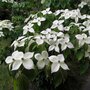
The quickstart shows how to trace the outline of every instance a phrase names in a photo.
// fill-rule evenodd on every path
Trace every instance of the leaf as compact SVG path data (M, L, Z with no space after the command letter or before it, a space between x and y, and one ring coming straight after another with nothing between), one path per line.
M79 49L76 54L76 58L78 59L79 62L84 56L85 54L85 52L82 48L81 50Z
M53 82L55 86L56 87L57 87L61 84L63 79L62 80L62 76L59 70L58 72L54 74L54 78Z
M29 71L25 69L23 72L27 78L31 81L33 81L36 77L38 74L39 73L35 70L29 70Z
M82 75L83 74L88 70L89 66L89 61L88 63L87 61L83 63L80 67L80 74Z
M29 90L29 82L25 75L23 74L22 74L16 79L14 79L14 90Z
M44 4L43 2L43 7L50 7L51 3L51 0L45 0Z

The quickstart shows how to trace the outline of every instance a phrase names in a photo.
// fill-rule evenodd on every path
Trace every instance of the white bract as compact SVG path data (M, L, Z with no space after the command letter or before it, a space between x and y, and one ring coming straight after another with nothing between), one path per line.
M40 25L41 27L41 22L47 20L43 17L37 17L39 18L35 18L30 22L35 23L37 23L39 27Z
M90 44L90 35L88 38L87 36L84 32L83 34L78 34L74 37L76 37L77 40L78 38L79 44L80 47L84 45L86 42L86 44Z
M44 42L45 36L41 35L38 35L34 37L36 39L36 43L39 45L43 44Z
M55 40L50 40L49 42L50 46L49 47L49 51L55 50L56 52L60 52L59 44L59 40L53 41Z
M73 44L71 43L69 38L70 38L68 34L64 35L60 40L59 38L59 42L61 45L61 49L62 51L66 49L67 47L71 49L72 48L74 48Z
M12 26L13 22L12 24L9 20L4 20L0 21L0 30L3 30L1 29L6 28L11 31L11 29L12 31L14 27Z
M17 47L21 47L24 46L25 42L26 39L28 39L24 37L26 36L22 36L20 37L11 44L11 46L14 46L14 51Z
M13 3L15 1L13 0L2 0L2 2L6 2Z
M46 51L42 51L41 55L40 53L35 54L35 58L38 62L37 61L37 65L39 69L42 69L46 66L44 65L48 65L49 61L48 56L48 52Z
M82 2L77 6L81 8L82 8L86 5L88 4L86 2Z
M50 8L47 8L47 9L40 12L44 15L48 14L52 14L52 11L51 13Z
M23 27L24 32L23 30L23 35L27 34L27 32L34 33L36 32L34 31L33 26L35 24L31 24L29 21L28 24Z
M24 54L23 52L15 51L14 51L11 56L8 56L5 61L5 62L11 66L9 67L13 69L11 70L18 70L22 64L24 64L22 65L26 68L24 69L28 69L29 70L34 68L34 64L31 58L32 58L34 53L32 52L27 52Z
M58 30L63 31L63 24L61 24L65 21L63 20L56 20L52 23L54 24L50 27L53 28L51 29L58 28Z
M60 67L65 70L69 70L68 66L67 65L64 61L65 59L63 55L64 54L58 54L60 55L55 56L57 55L53 55L49 57L49 59L52 63L51 68L51 72L53 73L59 71L59 69Z

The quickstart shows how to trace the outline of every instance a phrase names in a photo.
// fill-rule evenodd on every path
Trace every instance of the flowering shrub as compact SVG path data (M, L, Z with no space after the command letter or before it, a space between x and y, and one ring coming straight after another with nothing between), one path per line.
M54 75L53 77L56 77L58 74L59 72L59 76L61 74L63 75L57 78L60 80L57 83L56 78L52 78L51 82L55 82L56 87L57 86L61 84L62 81L64 81L63 77L64 75L63 71L68 72L72 69L71 67L72 61L76 61L79 62L84 61L88 62L90 58L90 15L86 14L83 14L79 11L86 5L85 3L81 3L80 5L79 3L79 8L71 10L67 9L56 10L55 12L51 11L50 8L48 8L35 14L30 14L30 16L25 20L25 24L23 27L22 35L19 36L11 45L13 48L14 46L14 51L11 55L6 58L5 62L9 65L9 69L13 71L16 70L18 71L19 69L23 74L23 70L24 68L28 70L33 70L39 74L40 74L40 72L44 71L46 75L46 78L50 77L53 75ZM10 24L9 24L10 26L12 25ZM60 81L61 78L61 82Z

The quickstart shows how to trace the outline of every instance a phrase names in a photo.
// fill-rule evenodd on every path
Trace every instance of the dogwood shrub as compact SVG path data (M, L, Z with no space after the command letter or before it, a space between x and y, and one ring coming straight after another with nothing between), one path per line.
M71 70L70 63L68 62L74 61L74 60L79 62L84 60L89 61L90 57L90 15L86 14L82 14L80 10L87 4L81 3L77 9L69 10L70 9L65 9L57 10L54 12L49 9L51 8L48 8L35 14L31 14L25 21L25 25L23 27L22 34L14 41L13 42L11 46L14 48L14 53L13 51L12 55L8 56L5 61L9 66L9 69L13 71L16 70L21 70L25 68L25 69L30 70L32 69L37 71L38 69L38 72L43 71L41 70L47 71L46 76L50 74L47 73L55 74L53 73L57 73L63 70L64 71L69 71Z

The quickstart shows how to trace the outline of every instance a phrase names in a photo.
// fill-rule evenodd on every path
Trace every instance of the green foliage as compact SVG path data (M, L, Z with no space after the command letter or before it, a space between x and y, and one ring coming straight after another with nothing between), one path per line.
M54 10L60 9L64 8L63 9L67 8L72 9L73 8L77 8L78 3L80 3L80 0L74 1L76 0L42 0L43 7L51 7L53 11Z

